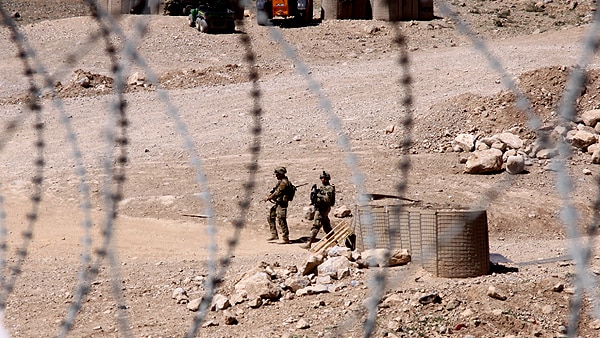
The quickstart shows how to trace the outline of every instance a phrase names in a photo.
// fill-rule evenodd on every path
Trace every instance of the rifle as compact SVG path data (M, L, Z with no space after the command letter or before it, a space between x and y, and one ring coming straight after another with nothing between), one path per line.
M316 206L317 200L318 189L316 184L315 184L311 187L310 198L310 205Z

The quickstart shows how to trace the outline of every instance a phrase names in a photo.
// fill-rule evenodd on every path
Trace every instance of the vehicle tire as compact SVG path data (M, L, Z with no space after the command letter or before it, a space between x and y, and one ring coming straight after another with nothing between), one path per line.
M196 22L196 24L198 31L205 33L208 33L209 29L208 30L208 26L207 22L204 19L198 18Z
M232 21L227 23L227 32L232 33L236 32L235 31L235 21Z
M308 0L307 13L307 23L310 24L313 22L314 4L313 0Z
M267 12L264 10L258 10L257 13L256 17L257 19L257 24L261 26L265 26L268 25L269 20Z

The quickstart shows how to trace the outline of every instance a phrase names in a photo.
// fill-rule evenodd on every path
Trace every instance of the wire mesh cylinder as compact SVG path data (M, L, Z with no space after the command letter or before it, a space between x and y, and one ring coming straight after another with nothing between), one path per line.
M456 278L462 278L478 276L489 273L489 245L487 219L486 210L443 209L439 210L411 208L396 204L390 205L371 205L355 208L355 216L354 232L356 236L356 246L360 251L372 248L387 248L391 250L406 249L411 254L412 262L419 265L429 272L439 277Z

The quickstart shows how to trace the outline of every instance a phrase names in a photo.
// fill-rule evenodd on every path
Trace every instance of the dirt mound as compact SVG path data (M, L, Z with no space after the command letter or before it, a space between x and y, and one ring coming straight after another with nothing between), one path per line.
M226 85L244 82L248 81L247 69L238 64L228 64L223 66L213 66L201 69L194 69L171 71L164 72L159 77L159 81L163 88L168 89L185 89L199 86Z
M421 150L442 151L450 151L449 144L457 134L467 132L490 136L497 133L510 130L524 138L531 139L535 137L535 131L529 128L528 123L531 113L545 125L550 126L559 124L559 106L564 95L568 80L572 70L565 66L554 66L541 68L521 74L516 81L520 91L529 101L530 113L517 108L516 97L512 92L505 90L493 96L483 96L470 93L465 93L432 107L432 114L427 117L428 121L421 124L427 126L431 134L437 137L438 143L434 144L426 143L416 144ZM590 109L596 109L600 106L594 100L600 93L600 81L598 77L600 70L586 71L586 79L582 94L577 101L577 114Z

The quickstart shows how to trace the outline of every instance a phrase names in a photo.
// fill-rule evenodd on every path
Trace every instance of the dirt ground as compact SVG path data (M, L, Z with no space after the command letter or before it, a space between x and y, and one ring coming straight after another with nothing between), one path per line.
M146 33L133 47L151 68L182 120L177 122L139 62L131 64L127 74L142 74L126 88L128 126L126 179L115 225L112 268L106 258L69 335L77 337L185 337L196 314L171 298L174 288L184 287L192 299L203 295L215 239L217 256L232 259L219 292L229 295L242 274L264 262L273 266L302 266L309 254L299 246L309 233L310 223L302 217L309 190L323 169L330 172L337 189L337 205L355 206L362 185L368 193L397 194L396 185L405 178L400 170L403 106L402 70L398 64L399 51L392 23L372 20L328 20L304 27L275 27L303 63L288 58L268 27L258 26L251 8L234 34L202 34L187 25L185 17L123 15L117 22L127 37L136 37L135 23L147 23ZM461 160L466 154L451 151L451 142L458 133L475 133L484 137L510 129L531 144L535 136L496 72L449 19L442 16L436 3L434 20L397 23L408 42L414 122L406 198L444 207L483 207L487 210L491 258L499 263L489 275L463 279L437 278L414 264L387 269L386 299L400 299L379 308L373 337L561 337L568 326L576 265L568 258L570 245L580 246L587 238L571 241L562 221L556 171L547 170L548 161L532 159L525 174L513 176L504 171L486 175L464 175ZM25 105L29 83L6 25L0 29L0 103L3 129L0 164L9 267L19 261L18 248L28 245L20 274L5 268L5 279L17 278L6 304L3 323L11 337L56 336L74 298L85 242L83 196L76 160L66 126L71 126L80 151L90 195L93 247L98 249L108 207L103 199L106 176L105 154L114 151L106 140L115 123L107 108L114 101L111 62L89 10L80 1L0 1L7 14L20 13L16 24L52 79L66 116L53 103L47 90L39 94L45 128L42 135L33 128L35 118ZM527 1L452 1L451 6L486 43L531 102L532 109L545 126L556 124L556 112L571 69L579 60L596 2L553 1L543 5ZM362 303L371 295L370 278L375 269L356 269L349 278L340 280L336 292L298 297L290 295L252 310L244 302L231 308L239 323L226 326L223 312L209 311L205 321L219 325L199 328L197 337L363 337L366 314ZM244 227L232 253L227 251L249 171L253 103L242 36L249 36L256 58L262 109L258 171ZM266 213L271 204L260 201L276 182L271 172L277 165L287 166L289 177L297 185L307 182L289 208L290 246L267 243ZM592 223L599 170L588 154L575 151L566 163L580 231ZM600 108L597 58L591 59L586 89L578 101L578 112ZM600 336L600 323L591 316L592 294L586 295L576 334L582 337ZM36 145L40 137L45 142L41 203L33 205ZM201 175L196 172L181 132L189 135L200 158ZM318 94L297 71L304 63L321 90ZM422 305L417 301L421 295L439 293L442 303ZM508 296L506 300L493 299L486 294L492 285ZM596 276L600 266L596 252L592 252L589 270ZM210 209L205 205L199 181L208 183ZM126 313L128 333L119 328L118 314ZM333 118L320 105L324 97L331 103ZM112 36L111 40L120 51L125 39ZM214 223L191 215L204 215L212 211ZM27 214L38 215L32 227ZM17 129L7 128L10 121L17 121ZM32 230L31 242L21 233ZM76 83L85 75L89 84ZM111 290L120 289L121 301ZM114 287L111 276L119 278Z

